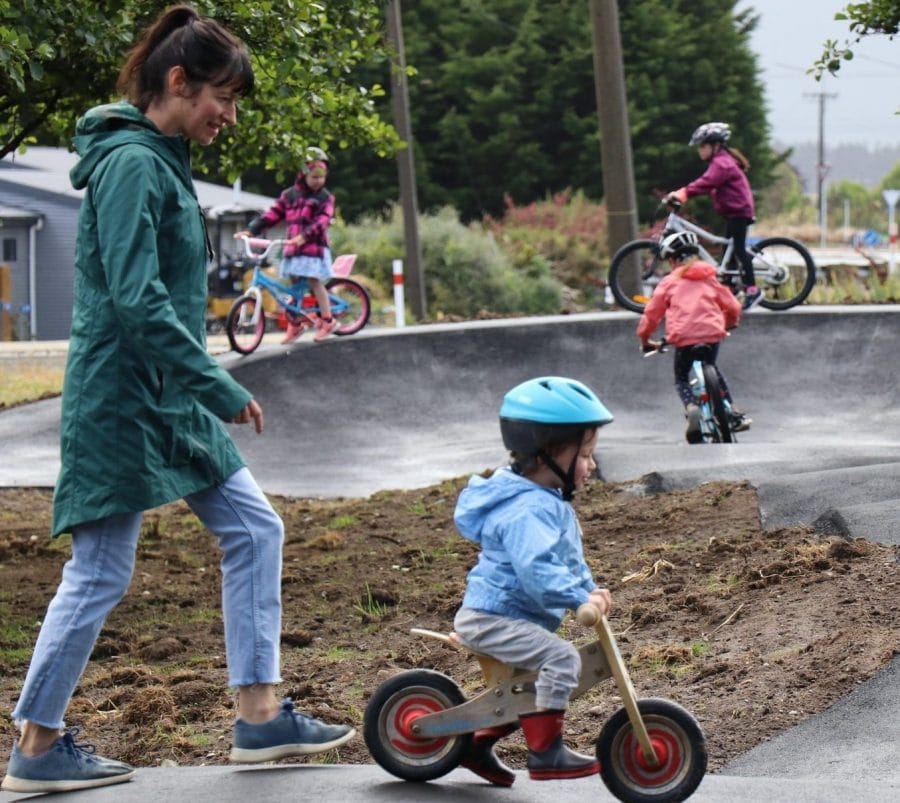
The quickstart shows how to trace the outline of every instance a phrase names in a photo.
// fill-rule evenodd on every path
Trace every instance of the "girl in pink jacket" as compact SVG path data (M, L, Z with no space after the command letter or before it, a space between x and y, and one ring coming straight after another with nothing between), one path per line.
M749 162L739 150L726 146L731 134L728 124L720 122L709 122L700 126L694 131L689 144L697 147L699 157L709 165L700 177L668 195L666 200L676 200L684 204L689 198L700 195L711 195L715 209L726 221L725 236L731 238L734 244L734 258L739 262L744 292L743 309L749 309L763 297L755 282L752 256L746 251L746 239L748 230L755 217L755 207L751 188L745 172L749 169Z
M688 421L686 436L689 443L701 441L700 416L689 381L689 373L693 359L692 346L705 343L711 346L711 362L715 366L721 388L732 407L733 429L739 431L749 429L751 420L735 410L725 377L715 363L719 344L738 323L741 317L741 305L728 288L718 281L715 267L695 258L699 249L696 235L686 230L668 235L661 243L659 256L669 259L674 269L658 285L645 308L637 329L637 334L645 351L659 346L650 338L665 317L666 324L666 341L675 346L674 369L676 390L685 408Z

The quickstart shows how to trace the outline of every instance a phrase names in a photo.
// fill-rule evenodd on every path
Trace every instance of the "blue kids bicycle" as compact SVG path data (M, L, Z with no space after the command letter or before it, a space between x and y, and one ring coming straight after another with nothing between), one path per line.
M707 344L698 344L691 347L692 364L688 375L695 402L700 412L700 433L695 443L733 443L737 441L735 433L735 421L740 418L733 412L732 407L721 388L715 365L711 360L712 354L711 346ZM668 343L664 339L656 345L650 347L645 351L644 356L652 356L668 350Z
M245 237L240 238L244 244L247 258L255 267L247 290L235 300L226 318L226 333L232 349L242 354L250 354L259 346L269 325L274 328L275 321L282 313L291 322L303 328L314 328L318 319L319 308L307 280L303 278L291 285L285 284L263 271L262 267L272 251L284 245L285 240L269 240ZM326 282L332 317L339 323L333 333L340 336L353 334L361 330L369 320L371 309L370 297L364 287L346 276L352 267L353 259L343 256L336 258L331 271L336 275Z

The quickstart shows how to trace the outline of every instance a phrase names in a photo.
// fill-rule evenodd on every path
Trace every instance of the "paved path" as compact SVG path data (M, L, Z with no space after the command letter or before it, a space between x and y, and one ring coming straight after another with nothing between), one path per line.
M723 347L720 359L738 402L754 419L753 429L732 446L688 446L683 440L683 421L672 386L670 357L643 359L636 350L634 315L614 313L365 331L353 337L282 347L267 342L251 357L223 356L223 363L255 394L266 410L267 431L257 438L244 427L233 430L256 476L267 491L294 495L359 496L390 488L413 488L501 464L505 458L498 436L496 412L502 393L516 382L540 374L572 375L593 385L617 419L601 432L600 469L608 480L639 482L654 488L681 487L716 478L747 478L758 487L765 524L814 523L817 528L900 545L897 502L900 495L900 360L896 347L900 306L754 311ZM834 803L900 801L900 657L829 710L749 752L704 781L692 799L704 803ZM550 794L560 802L613 799L597 779L537 784L521 775L511 793L486 787L461 770L427 786L397 782L377 767L297 766L248 769L224 767L142 769L131 784L52 799L127 802L166 799L208 803L254 800L391 801L538 801ZM0 413L0 485L53 485L57 469L58 401L52 400Z

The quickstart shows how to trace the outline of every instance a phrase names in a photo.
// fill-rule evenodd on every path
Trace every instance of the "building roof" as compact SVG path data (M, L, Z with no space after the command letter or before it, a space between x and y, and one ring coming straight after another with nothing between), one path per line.
M79 159L77 153L61 148L38 146L29 146L24 154L17 153L9 154L0 161L0 181L72 198L82 198L85 190L77 190L72 187L68 173ZM242 191L235 187L194 180L200 206L208 213L219 214L225 212L248 211L265 211L275 200L267 196Z

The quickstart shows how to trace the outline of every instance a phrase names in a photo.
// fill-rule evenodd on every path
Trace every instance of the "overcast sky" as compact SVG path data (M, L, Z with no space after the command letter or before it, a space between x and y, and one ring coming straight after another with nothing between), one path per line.
M850 32L846 21L834 21L834 14L847 5L840 0L739 0L736 11L751 7L761 16L750 46L757 54L765 89L773 141L786 145L817 141L819 106L818 94L837 95L824 101L824 137L827 147L851 142L872 146L900 144L900 56L900 37L890 40L884 36L869 36L853 47L855 59L844 63L836 78L828 76L818 82L806 72L818 58L827 39L845 40Z

